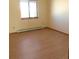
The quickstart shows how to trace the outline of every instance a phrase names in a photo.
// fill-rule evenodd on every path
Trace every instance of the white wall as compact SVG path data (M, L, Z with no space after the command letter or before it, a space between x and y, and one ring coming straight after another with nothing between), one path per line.
M20 17L20 11L19 4L20 0L10 0L10 6L9 4L10 8L9 6L10 10L9 8L10 12L9 10L10 15L9 18L10 16L9 23L9 31L10 33L15 32L17 32L17 30L24 29L32 28L37 27L47 27L48 23L47 25L48 21L48 0L38 0L38 15L39 13L38 19L31 19L21 20Z
M68 28L69 25L68 20L69 22L68 17L68 0L38 0L38 6L39 4L38 8L39 6L38 10L39 18L37 19L31 19L27 20L29 19L23 20L20 19L20 14L19 1L21 0L10 0L10 6L9 4L10 8L9 6L10 10L10 12L9 10L10 14L9 18L10 16L9 25L9 31L10 33L15 32L17 32L17 30L24 29L32 28L37 27L47 27L47 26L51 28L55 29L62 32L68 33L69 29L68 31L69 27Z
M54 29L68 34L69 32L69 26L68 13L68 0L51 0L50 7L51 5L51 9L49 10L51 10L50 15L51 13L50 17L51 15L50 19L49 26L50 27Z

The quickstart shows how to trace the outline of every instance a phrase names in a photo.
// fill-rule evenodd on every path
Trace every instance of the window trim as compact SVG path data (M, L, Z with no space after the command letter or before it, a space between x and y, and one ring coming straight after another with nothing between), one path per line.
M36 0L36 8L37 16L35 17L30 17L30 11L29 0L28 1L28 5L29 9L28 7L29 11L28 10L29 14L29 17L25 17L23 18L21 17L22 20L31 19L38 19L38 1Z
M20 18L23 20L30 19L38 19L38 17L28 17L24 18Z

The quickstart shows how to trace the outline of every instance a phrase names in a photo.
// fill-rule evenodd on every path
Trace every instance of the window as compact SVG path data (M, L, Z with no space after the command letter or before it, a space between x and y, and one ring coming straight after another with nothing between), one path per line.
M37 18L37 1L35 0L20 0L20 6L21 18Z

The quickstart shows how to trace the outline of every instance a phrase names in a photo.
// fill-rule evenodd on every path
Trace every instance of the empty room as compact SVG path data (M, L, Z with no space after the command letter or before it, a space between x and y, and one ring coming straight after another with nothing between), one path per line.
M69 47L69 18L68 11L69 13L68 8L68 0L10 0L9 3L9 12L10 16L9 21L9 58L12 59L68 59L69 57L69 51L68 53Z

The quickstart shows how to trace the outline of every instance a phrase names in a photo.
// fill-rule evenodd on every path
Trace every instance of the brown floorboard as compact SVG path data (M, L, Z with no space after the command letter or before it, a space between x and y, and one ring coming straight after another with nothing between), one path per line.
M10 59L68 59L68 43L69 39L68 41L68 35L62 34L64 33L57 32L57 31L46 28L44 29L32 31L27 32L19 33L10 34L9 43L10 47L9 45L9 50L10 56L9 54Z

